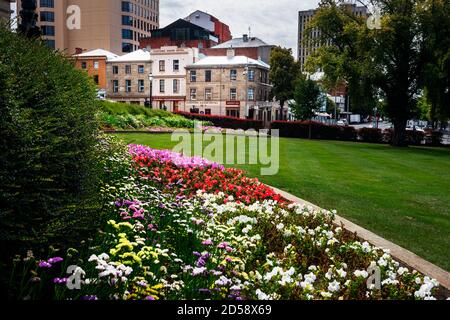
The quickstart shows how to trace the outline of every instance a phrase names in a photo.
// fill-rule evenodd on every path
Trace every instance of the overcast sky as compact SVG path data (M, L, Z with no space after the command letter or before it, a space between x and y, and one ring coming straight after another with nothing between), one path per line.
M161 27L163 27L179 18L183 18L187 16L192 12L196 10L201 10L209 13L230 26L233 37L239 37L248 32L249 25L251 28L251 35L258 37L270 44L279 45L293 49L294 56L297 56L297 45L298 11L316 8L320 0L206 0L160 0L160 17Z
M202 10L211 14L230 26L233 37L240 37L247 32L251 26L251 35L258 37L269 44L278 45L292 49L295 57L297 54L297 43L298 11L316 8L320 0L207 0L160 0L160 16L161 28L180 18L184 18L192 12L196 10Z

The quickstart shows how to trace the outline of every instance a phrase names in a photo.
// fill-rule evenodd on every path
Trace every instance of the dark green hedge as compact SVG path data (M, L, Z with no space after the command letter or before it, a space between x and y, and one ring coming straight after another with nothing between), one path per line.
M61 243L80 237L81 232L94 228L99 217L99 173L97 145L98 126L95 115L98 108L94 84L85 73L75 69L72 64L61 55L50 50L39 41L30 41L0 26L0 227L0 238L3 247L2 258L15 250L46 246L51 240Z

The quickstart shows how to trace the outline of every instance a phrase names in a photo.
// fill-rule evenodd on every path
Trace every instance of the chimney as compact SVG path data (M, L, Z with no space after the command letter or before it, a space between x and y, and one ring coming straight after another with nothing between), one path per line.
M249 37L248 34L244 34L243 37L243 42L248 42L249 41Z
M228 59L232 59L235 55L235 50L233 48L229 48L228 50L227 48L227 57Z

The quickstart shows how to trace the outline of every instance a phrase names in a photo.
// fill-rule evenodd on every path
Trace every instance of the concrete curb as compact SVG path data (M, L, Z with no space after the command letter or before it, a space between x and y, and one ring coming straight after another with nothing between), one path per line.
M450 273L418 256L410 251L403 248L377 235L370 231L363 228L340 216L336 216L336 223L340 225L342 224L346 230L352 233L356 233L358 237L370 243L375 246L390 250L392 256L398 261L418 271L423 274L435 279L447 290L450 290ZM269 186L277 193L284 197L285 199L310 206L317 210L323 210L323 209L313 204L272 186Z

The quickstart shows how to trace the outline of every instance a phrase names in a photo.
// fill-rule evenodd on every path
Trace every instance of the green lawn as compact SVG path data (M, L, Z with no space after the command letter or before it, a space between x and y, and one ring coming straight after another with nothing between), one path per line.
M399 149L384 145L293 139L280 139L280 170L278 175L261 177L259 167L246 165L236 166L245 170L252 176L258 176L261 181L279 188L327 209L336 209L340 215L414 252L420 256L450 271L450 149L415 147ZM171 142L170 135L122 134L120 136L128 143L144 144L159 149L169 149L177 143Z

